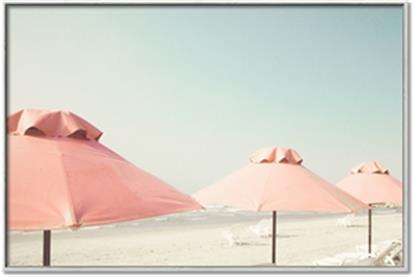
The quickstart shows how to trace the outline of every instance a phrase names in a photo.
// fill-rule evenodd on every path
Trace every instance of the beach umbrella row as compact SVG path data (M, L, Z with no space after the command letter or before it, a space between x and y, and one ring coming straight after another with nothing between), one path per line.
M337 213L352 212L367 208L367 205L341 190L337 188L318 176L302 165L303 160L293 148L270 147L256 151L249 159L249 164L209 186L194 194L195 199L204 204L221 204L247 210L272 212L272 243L271 262L276 265L276 227L278 211L288 211L292 212L305 211Z
M194 198L204 204L222 204L248 210L272 212L273 223L272 250L272 262L276 264L276 235L277 211L307 211L341 213L369 209L369 222L371 222L371 212L370 205L374 203L399 201L402 197L402 187L379 163L362 165L353 170L353 174L337 186L332 185L302 165L303 161L301 157L293 148L271 147L261 149L250 156L248 165L198 192L192 197L183 194L158 178L138 168L99 142L102 132L85 120L70 112L26 109L15 113L8 117L8 220L9 230L44 230L44 266L50 265L51 230L66 228L76 229L83 226L113 223L199 209L203 208ZM396 189L389 189L389 183L396 184ZM367 194L379 197L366 199ZM395 198L386 198L382 195L394 195ZM369 182L371 189L365 187ZM382 190L375 193L371 190ZM368 175L376 177L368 179Z
M372 239L372 210L375 204L383 204L387 203L398 204L402 204L402 184L396 179L389 174L389 170L379 162L375 161L367 161L369 162L364 162L351 169L351 174L337 184L337 187L345 191L354 197L369 205L368 212L368 252L371 253Z

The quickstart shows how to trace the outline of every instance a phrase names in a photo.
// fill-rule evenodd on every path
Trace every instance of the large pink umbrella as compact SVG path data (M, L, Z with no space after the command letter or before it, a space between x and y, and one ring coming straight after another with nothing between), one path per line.
M350 175L338 183L336 186L343 190L365 203L369 205L368 214L368 252L371 253L372 231L372 204L380 204L385 203L402 204L402 183L390 175L389 174L389 170L376 161L367 161L369 162L364 162L353 168Z
M34 110L29 109L17 112L9 116L8 121L8 225L11 230L44 230L44 264L49 266L50 256L50 230L64 228L78 228L82 226L113 223L144 218L197 209L202 207L189 196L183 194L156 177L138 168L97 141L103 133L83 119L70 112Z
M202 203L211 204L222 204L255 211L273 211L272 263L276 263L276 211L306 211L329 212L350 212L367 208L365 204L327 182L300 164L303 160L296 151L289 148L271 147L259 150L250 157L250 163L244 167L196 193L194 197Z

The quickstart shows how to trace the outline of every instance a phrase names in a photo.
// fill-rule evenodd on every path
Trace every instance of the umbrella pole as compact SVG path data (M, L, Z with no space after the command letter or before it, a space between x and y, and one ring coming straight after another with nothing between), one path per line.
M369 203L368 216L368 253L371 254L372 238L372 207Z
M276 211L273 211L272 231L272 263L275 264L276 264L276 225L277 221L276 216Z
M43 266L50 266L50 262L51 244L51 231L49 230L44 230L43 233Z

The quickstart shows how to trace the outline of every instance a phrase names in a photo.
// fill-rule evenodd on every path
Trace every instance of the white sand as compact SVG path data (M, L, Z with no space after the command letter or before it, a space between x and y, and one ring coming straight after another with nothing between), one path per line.
M271 239L255 237L247 231L248 227L256 223L263 218L269 218L268 214L255 217L228 213L221 213L217 215L204 213L194 213L160 218L108 226L83 228L77 231L57 231L52 233L52 265L88 265L92 266L103 265L128 265L132 266L147 265L203 266L216 265L254 265L270 263ZM356 246L367 243L367 215L363 214L356 216L353 222L355 226L348 228L336 225L336 221L345 215L289 217L280 218L278 224L278 265L312 265L313 261L341 253L354 251ZM11 232L9 236L9 265L41 265L42 253L42 232ZM373 242L402 238L402 214L398 212L382 212L374 212L373 221ZM246 244L239 246L229 246L221 233L225 230L231 230L239 235Z

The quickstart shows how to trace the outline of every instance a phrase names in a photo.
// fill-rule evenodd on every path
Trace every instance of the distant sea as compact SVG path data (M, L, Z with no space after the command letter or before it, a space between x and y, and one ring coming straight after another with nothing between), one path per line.
M179 227L185 225L191 225L204 226L222 224L229 224L229 225L246 222L259 222L260 220L272 218L272 212L260 212L241 210L236 208L232 208L219 205L210 205L205 207L206 209L161 216L121 223L115 224L120 228L124 227L139 226L143 228L148 228ZM279 222L295 221L300 219L309 220L313 219L317 217L334 218L341 216L346 216L347 214L304 212L278 212L277 215ZM388 214L399 213L401 212L401 208L378 208L373 211L373 214ZM367 211L363 211L356 214L357 215L366 215ZM114 223L107 227L115 227ZM105 224L101 227L105 228Z
M229 225L229 226L240 223L251 222L254 224L264 219L272 219L272 212L260 212L241 210L236 208L232 208L219 205L205 205L205 209L179 213L131 221L97 226L86 226L82 227L77 231L107 228L139 228L143 231L147 229L152 230L156 230L160 228L182 228L184 225L199 228L206 226L223 224L224 226ZM311 220L318 217L323 218L335 218L347 215L346 214L306 212L277 212L278 222L285 222L303 220ZM376 208L372 214L387 214L400 213L402 208ZM356 214L365 216L367 212L363 211ZM56 230L53 232L65 232L68 230ZM19 230L13 233L21 233Z

